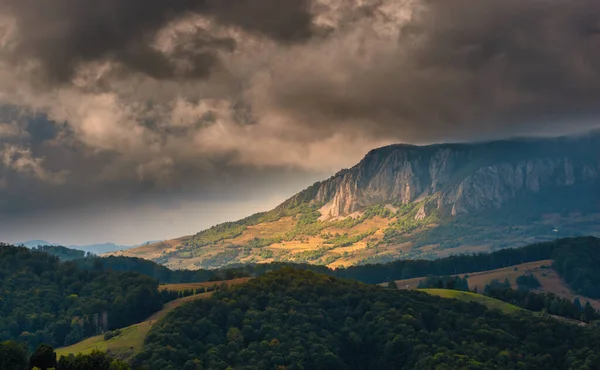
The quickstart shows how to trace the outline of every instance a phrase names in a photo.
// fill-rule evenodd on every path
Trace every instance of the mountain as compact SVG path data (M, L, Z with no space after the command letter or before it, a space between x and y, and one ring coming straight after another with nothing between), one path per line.
M110 242L98 244L84 245L71 245L65 247L67 248L87 252L95 254L101 254L118 251L125 250L148 244L154 243L157 241L152 241L137 245L130 246L122 245L118 245L114 243ZM41 246L61 246L61 244L53 243L48 242L43 240L32 240L20 243L17 243L17 245L21 245L29 248L33 248Z
M292 197L271 211L254 215L242 220L218 225L195 235L149 245L113 254L148 258L175 268L214 268L237 263L284 261L323 264L332 267L415 258L435 258L460 253L493 250L563 237L598 234L600 226L600 132L576 137L521 139L465 144L440 144L425 146L393 145L370 151L360 163L308 188Z
M35 248L41 246L61 246L58 244L52 243L42 240L32 240L24 242L16 243L17 245L24 246L31 249L31 248Z

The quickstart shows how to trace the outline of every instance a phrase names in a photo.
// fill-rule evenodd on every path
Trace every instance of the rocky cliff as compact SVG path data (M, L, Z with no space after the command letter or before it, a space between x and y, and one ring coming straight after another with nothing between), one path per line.
M273 210L210 228L194 235L126 251L126 255L149 258L173 268L212 268L235 264L280 261L319 264L335 267L390 261L403 258L437 258L457 253L469 253L519 246L562 237L600 234L600 133L586 136L548 139L523 139L471 144L448 144L424 146L394 145L370 151L360 163L308 188L294 196Z
M453 215L462 214L488 208L500 207L505 203L521 194L536 193L546 188L567 187L578 183L596 181L600 172L600 135L594 134L580 137L569 137L546 139L524 139L472 144L453 144L424 146L394 145L370 151L360 163L350 169L341 171L330 179L316 184L287 201L283 206L305 202L318 205L324 218L332 218L349 215L370 205L383 203L406 204L424 199L438 209ZM419 211L416 217L424 217L425 209Z

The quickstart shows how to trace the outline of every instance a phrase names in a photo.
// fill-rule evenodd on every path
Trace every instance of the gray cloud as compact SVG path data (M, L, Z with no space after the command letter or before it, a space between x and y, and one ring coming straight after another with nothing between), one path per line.
M564 133L582 125L596 126L600 93L600 3L589 0L293 0L177 0L171 1L57 0L50 3L27 0L0 0L0 103L14 108L0 118L0 143L20 159L0 162L0 212L65 207L135 198L141 194L161 196L190 192L202 199L225 199L244 186L277 186L285 169L297 174L332 172L355 162L373 147L399 141L420 143L491 138L545 132ZM52 84L39 88L40 78Z
M19 30L15 51L18 63L23 57L31 58L42 64L46 77L55 82L67 82L73 77L75 70L81 63L108 59L117 61L132 70L160 79L174 78L177 74L176 67L169 56L153 47L151 43L156 33L170 22L191 14L200 14L214 19L219 23L233 26L257 33L284 43L304 40L311 36L312 17L309 11L310 0L290 0L286 1L268 0L131 0L127 1L111 0L61 0L49 2L41 2L34 0L1 0L0 10L14 16ZM190 72L178 77L206 77L218 62L216 51L220 49L231 49L235 45L232 39L207 36L201 29L196 32L190 45L196 52L185 52L185 47L179 48L176 56L185 56L192 65Z
M600 3L595 1L531 0L526 1L424 0L414 7L414 13L405 23L396 25L394 37L380 36L370 24L358 22L361 31L336 35L317 50L297 50L296 63L285 60L275 67L275 76L266 85L265 98L270 104L266 109L279 108L313 128L317 134L329 130L348 129L380 135L394 135L408 141L444 140L448 138L467 139L478 136L509 135L543 127L551 119L577 120L582 113L598 114L597 102L600 97Z

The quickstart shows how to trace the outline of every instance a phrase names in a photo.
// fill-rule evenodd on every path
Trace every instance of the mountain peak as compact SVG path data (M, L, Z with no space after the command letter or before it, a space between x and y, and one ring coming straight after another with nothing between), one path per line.
M280 261L319 263L333 267L399 258L429 257L521 245L539 240L595 233L593 218L600 215L600 202L598 188L600 173L600 134L595 133L586 136L551 138L526 138L476 143L435 144L422 146L402 144L392 145L372 150L355 166L340 171L328 179L314 184L290 198L273 210L238 221L219 225L195 235L139 248L123 254L143 257L149 252L155 260L173 267L208 268L234 263Z

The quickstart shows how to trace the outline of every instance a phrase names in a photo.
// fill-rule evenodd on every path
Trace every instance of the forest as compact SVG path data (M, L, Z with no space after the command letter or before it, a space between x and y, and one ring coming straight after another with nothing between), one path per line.
M92 271L131 271L149 276L163 284L227 280L240 277L259 276L266 272L289 266L299 269L309 270L337 277L352 279L367 283L376 284L392 280L400 280L431 275L437 276L461 274L478 271L485 271L535 261L550 259L554 260L554 267L564 280L579 294L600 299L600 239L589 237L559 239L551 242L538 243L519 248L504 249L489 253L481 253L466 255L457 255L434 260L400 260L383 264L372 264L333 269L323 266L280 262L235 266L214 270L171 270L154 262L134 257L108 257L102 258L93 256L73 261L81 268Z
M52 347L46 344L39 345L35 351L29 354L26 348L21 344L14 341L0 342L0 369L5 370L46 370L50 369L59 370L131 370L130 366L123 361L111 357L108 353L97 350L93 350L87 354L83 354L63 356L57 359L57 355Z
M30 350L42 343L57 346L72 344L92 335L137 323L162 308L165 299L159 292L156 280L134 272L91 271L80 269L74 262L60 262L57 257L35 250L5 245L0 245L0 341L15 340L26 344Z
M518 290L511 289L509 281L499 282L494 280L486 285L483 294L490 297L495 298L514 305L534 312L542 312L572 319L588 323L600 319L600 314L591 306L589 302L582 303L578 298L572 301L568 299L559 297L554 294L545 292L541 293L531 291L523 288L522 284Z
M306 271L285 268L264 275L246 284L216 293L215 299L195 301L178 309L154 326L147 338L144 350L134 359L134 366L144 365L151 369L316 369L497 369L595 369L600 367L600 332L530 314L506 315L477 304L445 299L414 291L392 290Z

